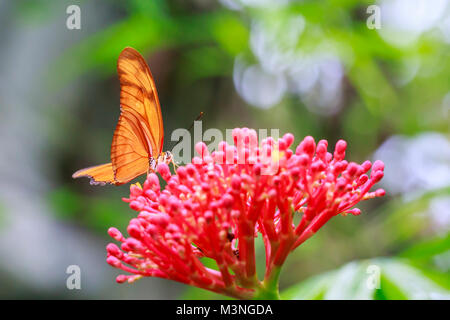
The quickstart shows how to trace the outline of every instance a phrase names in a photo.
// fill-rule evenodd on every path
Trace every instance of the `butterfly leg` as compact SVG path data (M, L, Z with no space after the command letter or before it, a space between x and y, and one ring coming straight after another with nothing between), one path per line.
M150 157L152 158L149 158L149 167L147 169L147 176L151 173L155 172L156 166L157 166L157 162L154 158Z
M178 167L178 165L175 161L173 156L171 152L168 151L164 153L163 160L166 164L170 165L171 163L173 166L175 172Z
M179 166L174 160L172 157L171 162L174 168L175 171Z

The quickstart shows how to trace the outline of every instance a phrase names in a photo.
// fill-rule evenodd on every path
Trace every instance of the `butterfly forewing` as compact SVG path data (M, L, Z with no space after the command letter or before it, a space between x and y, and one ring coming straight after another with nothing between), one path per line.
M150 136L148 137L151 141L151 147L153 152L151 155L155 158L162 152L163 136L163 123L160 105L153 77L150 70L142 56L135 50L131 48L126 48L121 53L118 60L118 70L121 87L121 91L120 102L121 106L124 111L130 110L139 113L145 120L145 128L148 129Z
M115 177L118 182L127 182L149 170L149 157L157 158L161 151L163 140L163 126L160 106L153 78L147 65L141 55L135 50L131 48L126 48L121 53L118 60L118 70L121 89L120 101L121 107L121 115L115 132L111 149L111 159Z

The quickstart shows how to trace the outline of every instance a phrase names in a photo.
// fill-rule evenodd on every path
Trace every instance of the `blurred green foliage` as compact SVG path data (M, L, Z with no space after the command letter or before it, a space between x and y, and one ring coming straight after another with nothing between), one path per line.
M56 214L58 219L69 221L75 221L78 225L92 230L98 232L107 236L106 231L110 226L116 226L119 228L125 229L131 217L123 213L128 205L119 199L115 199L96 197L87 198L81 196L68 188L61 188L51 192L48 196L49 203Z

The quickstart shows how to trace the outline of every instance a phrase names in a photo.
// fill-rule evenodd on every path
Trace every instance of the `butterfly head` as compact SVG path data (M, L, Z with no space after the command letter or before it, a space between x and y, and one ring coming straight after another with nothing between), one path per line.
M171 152L167 151L168 152L164 152L159 156L158 161L160 161L164 163L168 164L172 162L173 162L173 156Z
M158 165L158 164L163 163L169 164L173 162L173 156L170 151L169 153L168 151L160 154L157 159L153 158L154 157L149 158L149 166L151 171L155 172Z

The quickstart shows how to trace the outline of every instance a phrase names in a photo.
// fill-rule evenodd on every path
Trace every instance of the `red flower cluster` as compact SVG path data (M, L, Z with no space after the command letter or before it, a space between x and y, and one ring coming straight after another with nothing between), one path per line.
M316 144L312 137L306 137L297 147L295 153L289 148L294 140L293 134L287 134L277 141L268 137L258 147L256 131L245 128L233 130L234 146L221 141L217 152L209 153L204 143L197 143L196 149L200 156L193 159L192 163L178 168L173 176L166 164L160 164L157 170L168 185L162 191L156 173L149 174L143 186L132 185L129 199L130 207L140 213L129 222L127 239L115 228L109 229L109 234L121 244L121 249L113 243L107 246L107 263L132 275L118 275L117 282L131 282L143 276L152 276L170 279L237 298L252 298L264 291L270 291L277 285L279 270L289 253L310 237L332 217L339 214L360 214L360 209L353 208L359 201L384 195L384 189L369 193L369 189L383 177L384 164L378 160L372 165L369 161L359 164L345 161L346 141L338 140L333 154L327 152L327 140L321 140ZM255 238L260 234L264 240L266 255L266 272L264 281L258 281L255 265ZM212 259L217 263L217 270L205 266L201 261L202 256ZM301 215L299 222L294 224L294 215Z

